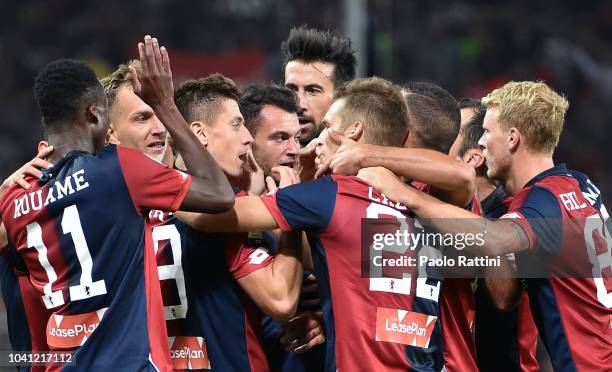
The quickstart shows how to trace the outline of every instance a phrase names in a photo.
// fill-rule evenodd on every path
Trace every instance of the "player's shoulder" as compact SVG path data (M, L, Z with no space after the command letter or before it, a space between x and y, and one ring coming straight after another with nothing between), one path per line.
M513 197L509 207L509 211L523 210L527 210L536 217L551 218L561 218L561 204L565 198L575 198L580 191L580 182L576 178L580 172L568 170L564 164L561 164L544 171L533 178ZM579 177L582 179L583 175Z
M588 176L581 172L567 168L563 163L546 171L530 182L533 186L541 189L545 189L557 198L560 203L566 204L587 205L582 201L586 199L590 205L597 209L602 205L601 195L600 191L594 183L590 180ZM572 210L575 208L568 208Z
M554 194L557 194L562 192L579 191L585 190L594 185L585 174L575 170L569 169L564 164L560 164L541 173L532 179L526 186L536 186L547 189Z
M338 183L335 179L328 175L315 180L297 183L281 189L277 189L277 196L286 195L292 195L293 197L306 198L317 198L317 196L325 196L335 194L338 189Z
M364 181L356 176L330 175L329 178L329 182L334 182L337 186L338 190L338 194L363 194L364 192L368 192L368 190L373 189Z

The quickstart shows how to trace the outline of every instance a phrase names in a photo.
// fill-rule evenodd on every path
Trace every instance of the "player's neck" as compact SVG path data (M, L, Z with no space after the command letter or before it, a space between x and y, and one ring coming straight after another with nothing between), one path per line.
M536 176L545 171L555 166L551 155L536 155L530 154L513 160L513 164L509 171L509 176L504 185L505 191L510 195L515 195L523 189L528 182Z
M481 202L489 196L498 186L487 177L483 175L484 176L477 176L476 181L476 192L478 200Z
M90 153L95 152L94 144L86 134L82 133L77 133L73 130L69 132L48 133L48 144L54 147L53 151L47 159L52 163L56 162L63 158L66 154L72 151L84 151Z

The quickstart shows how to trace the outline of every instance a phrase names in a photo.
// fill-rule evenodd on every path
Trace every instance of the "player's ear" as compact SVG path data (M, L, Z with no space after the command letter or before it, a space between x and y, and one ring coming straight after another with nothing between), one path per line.
M462 158L463 161L467 163L475 169L477 169L484 164L485 160L485 159L481 150L479 149L470 149L465 152L465 153Z
M203 123L199 121L195 121L190 124L190 128L199 140L204 146L207 146L209 137L208 134L208 127Z
M107 142L112 144L119 145L120 145L120 142L118 138L118 132L116 126L112 121L109 125L109 127L107 135Z
M412 131L408 131L407 135L405 139L403 147L408 148L412 147Z
M508 131L508 135L507 137L508 141L508 145L510 152L514 152L517 150L522 138L521 137L522 135L518 129L514 127L513 127Z
M39 141L37 148L37 152L40 152L48 147L50 147L49 146L48 142L43 140L44 141Z
M99 108L96 104L91 104L86 108L85 113L85 122L94 124L96 126L102 123L103 119Z
M345 137L349 138L356 142L363 136L363 125L359 120L348 127L344 133Z

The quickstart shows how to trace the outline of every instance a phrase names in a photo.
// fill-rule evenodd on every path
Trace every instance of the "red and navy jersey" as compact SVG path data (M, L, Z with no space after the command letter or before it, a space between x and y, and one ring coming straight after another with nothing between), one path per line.
M155 211L150 215L150 223L154 226L152 232L161 286L172 361L175 370L249 371L264 372L269 370L262 344L261 311L239 286L237 280L270 264L272 260L261 234L215 234L199 232L171 216Z
M38 293L29 280L29 275L16 269L15 261L19 267L24 267L23 262L17 253L12 243L9 240L7 248L0 255L0 282L2 286L2 295L6 309L9 338L12 350L17 351L45 352L49 349L46 342L46 325L51 313L43 304ZM18 366L18 371L44 371L45 367L40 365L32 366Z
M144 220L150 209L175 210L180 206L191 185L191 177L162 165L139 152L109 145L96 154L74 151L68 154L51 169L44 171L42 179L25 178L31 186L27 191L17 186L7 190L0 201L0 210L10 238L23 260L31 282L38 293L37 300L52 312L46 327L47 344L51 350L75 350L74 363L63 370L171 370L166 331L163 325L163 312L151 237Z
M584 174L568 169L562 164L541 173L530 181L513 199L506 214L501 218L510 218L522 227L529 239L529 249L516 255L516 261L519 272L524 268L546 267L550 274L550 278L527 278L526 282L533 315L554 367L556 371L608 371L612 363L612 266L610 229L606 224L610 218L603 204L599 190ZM593 275L583 276L586 268Z
M472 286L473 279L465 278L445 278L442 283L439 306L445 369L449 372L462 371L474 371L478 370L477 363L476 348L474 338L474 329L475 307L474 294ZM410 185L421 191L431 195L432 187L424 183L413 181ZM480 204L476 197L466 208L477 214L481 214Z
M318 345L311 349L303 353L298 353L287 351L284 345L279 341L282 335L280 331L282 323L275 320L264 313L262 319L264 349L271 371L276 372L319 372L323 370L325 355L325 350L324 345ZM301 301L318 299L318 295L312 294L305 295L302 291L297 312L310 311L317 312L321 311L321 307L317 305L306 305ZM264 232L263 237L273 256L278 253L278 241L274 235L270 232ZM304 280L311 274L308 270L304 270L303 276Z
M30 351L32 348L32 342L29 330L28 321L24 309L20 285L18 277L14 271L12 264L3 252L0 256L0 281L2 293L2 297L6 310L9 340L13 351Z
M444 364L448 372L461 371L478 371L477 363L476 348L474 338L474 324L475 312L474 293L472 287L473 279L463 278L445 278L442 284L442 290L440 296L440 301L441 325L444 343Z
M530 309L528 296L525 292L516 308L508 311L502 311L496 308L487 292L483 278L479 279L477 288L475 292L476 308L475 334L478 359L478 367L483 371L489 371L494 370L512 372L519 371L530 372L539 370L539 364L536 357L538 333ZM488 218L498 218L506 213L509 202L502 188L498 187L481 202L482 213Z
M438 370L442 368L442 351L435 342L430 342L434 329L438 324L438 298L441 282L431 278L419 278L415 275L399 277L366 277L361 275L362 257L361 227L362 219L384 217L403 218L409 216L409 211L405 207L390 201L358 178L333 175L324 177L314 182L302 183L278 190L274 195L260 197L283 231L303 230L307 232L312 253L327 334L326 371L383 371Z

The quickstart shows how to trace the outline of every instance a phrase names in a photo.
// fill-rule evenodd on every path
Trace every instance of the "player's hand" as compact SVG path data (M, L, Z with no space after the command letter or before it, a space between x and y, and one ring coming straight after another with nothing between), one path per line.
M161 106L171 107L174 103L174 91L172 79L172 75L168 53L165 47L160 47L157 39L147 35L142 42L138 44L139 56L142 68L142 73L139 77L133 66L129 67L131 74L132 87L134 91L142 100L153 108Z
M338 147L335 153L327 156L327 159L319 166L314 178L318 178L324 174L331 172L335 174L348 175L356 175L361 167L360 164L365 155L366 150L364 145L358 144L353 140L344 136L330 128L331 129L327 129L327 136L329 140L335 143Z
M53 151L53 146L47 146L39 151L37 155L31 160L25 164L6 179L0 187L0 195L7 189L17 184L24 189L29 189L30 185L23 179L27 174L38 178L42 177L42 173L41 169L46 169L50 168L54 165L46 160L45 160Z
M385 168L381 167L368 167L360 170L356 175L370 186L382 193L391 200L396 201L402 199L402 193L406 191L407 186L396 176L392 172Z
M285 346L286 350L298 353L303 353L324 342L325 342L325 330L322 317L320 313L304 312L281 326L280 330L281 334L280 343Z
M283 188L300 182L300 180L296 170L292 168L285 166L272 167L271 171L274 177L266 176L266 184L269 192L272 192L279 188ZM274 180L275 178L280 180L278 186Z
M321 302L319 296L318 286L316 280L316 278L312 273L303 279L300 297L300 305L302 308L314 310L320 310L321 306Z
M263 194L266 188L265 178L263 169L259 166L255 159L251 148L247 152L247 160L244 165L244 170L243 175L246 179L247 185L245 189L248 193L250 195L258 196Z
M297 171L299 178L302 182L307 181L313 180L317 169L316 159L317 155L316 151L317 147L321 145L321 138L314 138L310 143L300 150L298 158L298 162Z
M335 153L329 157L325 163L321 166L321 171L324 171L324 168L328 168L332 173L336 174L352 176L356 175L361 168L362 161L365 157L367 152L367 145L359 144L353 140L331 129L328 129L328 137L339 146ZM319 176L319 172L317 172L317 177Z

